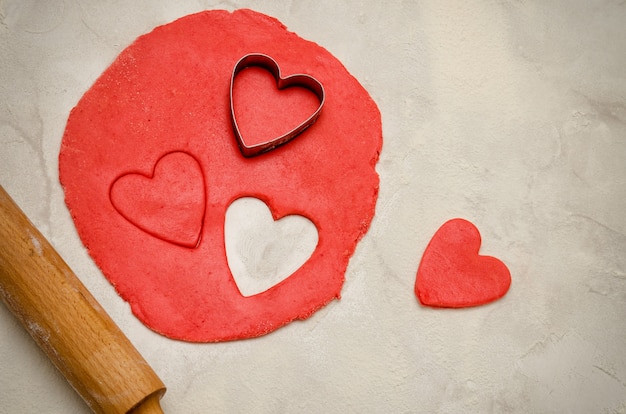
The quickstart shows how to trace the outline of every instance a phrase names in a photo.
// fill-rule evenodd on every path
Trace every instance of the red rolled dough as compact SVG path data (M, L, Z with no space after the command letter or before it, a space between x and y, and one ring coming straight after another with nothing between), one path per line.
M140 37L123 51L80 100L68 119L59 157L60 178L77 231L93 259L139 319L154 330L169 337L193 342L210 342L254 337L268 333L296 319L304 319L333 299L339 298L348 261L358 242L370 225L378 192L379 179L375 169L382 143L380 112L366 91L327 50L290 32L276 19L246 9L233 12L209 11L184 17ZM240 154L232 131L229 109L229 85L232 68L239 58L248 53L264 53L277 60L284 76L303 72L317 78L326 88L326 103L317 122L292 142L265 154L247 159ZM228 267L224 241L225 211L233 201L246 195L264 200L276 218L295 213L309 218L318 228L319 244L310 259L290 277L266 291L246 298L239 292ZM270 109L258 111L251 119L271 130L277 122ZM183 211L168 220L141 216L141 211L158 216L160 207ZM178 154L184 168L168 168L166 154ZM193 246L198 224L198 204L204 208L198 244ZM282 94L271 92L257 103L272 108L271 101ZM198 189L199 178L193 159L201 173L204 191ZM178 190L163 190L169 179ZM118 180L122 176L128 180L123 188ZM191 181L186 185L181 173Z

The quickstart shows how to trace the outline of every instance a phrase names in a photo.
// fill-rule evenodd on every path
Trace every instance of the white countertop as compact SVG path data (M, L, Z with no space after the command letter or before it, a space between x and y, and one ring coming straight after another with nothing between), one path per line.
M542 413L626 412L626 53L626 3L617 1L504 2L254 1L162 1L106 2L0 0L0 183L42 231L168 386L162 405L166 413L242 412L413 413L501 412ZM334 301L305 321L296 322L258 339L216 344L189 344L165 338L146 328L131 313L84 249L65 205L58 177L58 151L69 111L116 56L138 36L182 16L206 9L246 7L275 17L300 36L320 44L336 56L370 93L382 112L384 142L379 165L380 193L373 224L349 263L341 301ZM506 263L512 274L512 286L505 298L486 306L461 310L437 310L419 306L413 291L416 270L425 247L438 227L452 217L465 217L479 228L483 237L482 253L496 256ZM87 413L88 409L4 306L0 306L0 413Z

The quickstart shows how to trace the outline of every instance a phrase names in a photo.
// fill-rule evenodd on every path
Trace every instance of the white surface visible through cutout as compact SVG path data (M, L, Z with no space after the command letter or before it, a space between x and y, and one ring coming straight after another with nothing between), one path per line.
M314 224L307 217L296 215L289 215L275 221L269 209L262 200L251 197L246 197L235 200L226 211L225 225L225 240L227 260L232 274L239 289L243 296L251 296L265 291L287 278L303 265L311 256L318 244L318 232Z

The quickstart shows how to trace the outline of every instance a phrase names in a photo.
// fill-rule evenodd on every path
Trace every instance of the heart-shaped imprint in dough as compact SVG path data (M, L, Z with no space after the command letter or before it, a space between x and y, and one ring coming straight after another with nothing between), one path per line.
M120 176L111 184L109 196L112 204L118 212L132 224L153 236L168 242L191 248L195 248L199 242L204 218L206 198L203 173L197 160L186 152L171 152L161 157L155 164L153 171L149 173L127 173Z
M288 215L275 220L266 204L261 200L251 197L236 199L227 209L225 222L225 232L226 254L231 273L242 295L247 297L266 291L287 278L303 265L313 253L318 243L318 230L308 218L298 215Z

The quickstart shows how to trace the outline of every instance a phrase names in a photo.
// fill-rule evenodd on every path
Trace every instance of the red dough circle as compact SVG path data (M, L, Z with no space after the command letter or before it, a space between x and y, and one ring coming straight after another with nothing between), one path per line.
M248 10L234 12L212 11L187 16L144 35L123 51L70 112L59 158L60 178L69 208L81 238L92 257L123 298L129 302L135 315L152 329L172 338L197 342L209 342L254 337L268 333L293 320L306 318L340 294L348 261L372 220L380 181L375 169L382 143L380 112L366 91L327 50L290 32L276 19ZM283 74L306 73L323 83L327 98L321 115L315 124L287 145L248 160L240 154L232 129L229 110L229 81L234 64L247 53L264 53L276 59ZM227 208L236 199L246 196L258 197L267 204L276 218L291 214L306 216L317 226L319 243L311 258L290 277L266 291L250 297L241 296L228 267L224 239L224 221ZM125 218L114 206L110 197L111 187L119 177L160 179L157 163L169 153L182 153L197 161L203 177L204 191L191 184L185 199L196 200L205 196L203 221L198 246L193 248L193 234L180 231L168 241L159 220L142 222ZM191 210L171 223L196 221L198 201ZM167 200L149 193L145 199ZM132 191L120 191L127 198Z

